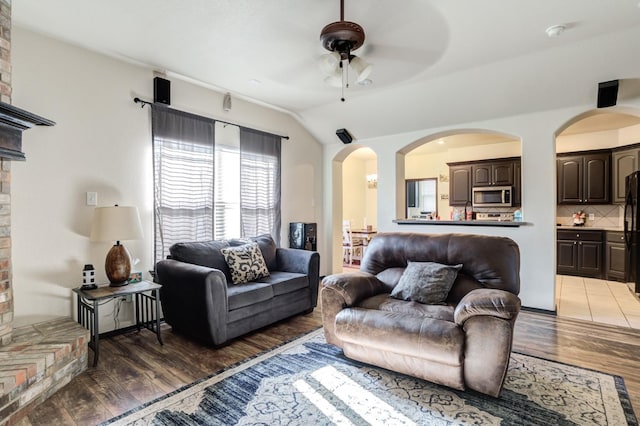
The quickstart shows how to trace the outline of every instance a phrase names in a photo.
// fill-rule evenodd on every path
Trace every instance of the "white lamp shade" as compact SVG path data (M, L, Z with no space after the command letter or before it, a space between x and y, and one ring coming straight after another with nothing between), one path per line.
M343 82L343 77L342 70L341 68L337 68L334 73L333 73L325 78L324 81L327 84L333 87L341 87Z
M356 72L357 76L356 82L361 82L365 80L370 74L372 70L373 66L362 59L356 56L351 59L350 64L351 68Z
M138 211L136 207L124 206L115 206L111 207L99 207L95 208L90 239L92 241L116 241L141 239L143 236L141 223Z
M333 52L326 54L322 55L320 59L320 67L323 73L327 75L331 75L338 69L341 58L339 52Z

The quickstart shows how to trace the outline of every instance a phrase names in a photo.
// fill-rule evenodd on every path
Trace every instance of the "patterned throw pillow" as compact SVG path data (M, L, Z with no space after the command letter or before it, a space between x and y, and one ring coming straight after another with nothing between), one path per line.
M260 278L269 276L269 271L257 243L252 243L233 247L222 248L221 251L230 270L233 284L240 284L250 282Z
M445 265L433 262L409 262L407 267L391 294L394 298L426 304L442 304L446 299L448 294L451 289L459 271L463 265Z

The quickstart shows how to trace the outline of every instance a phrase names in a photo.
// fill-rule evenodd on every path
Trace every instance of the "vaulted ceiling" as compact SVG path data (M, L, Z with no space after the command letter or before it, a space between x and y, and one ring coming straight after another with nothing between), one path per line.
M357 138L363 139L465 122L583 104L595 106L598 81L640 78L637 62L640 33L640 8L637 0L546 0L526 1L500 0L345 0L345 19L359 23L366 32L366 43L356 53L374 65L370 86L351 85L345 92L346 102L340 102L341 89L326 85L317 62L324 51L319 40L320 30L328 23L339 20L339 0L47 0L19 0L13 2L13 24L102 53L143 64L176 77L186 77L240 97L256 100L286 110L298 118L322 143L338 143L334 130L345 127ZM559 37L548 37L544 30L560 23L567 28Z

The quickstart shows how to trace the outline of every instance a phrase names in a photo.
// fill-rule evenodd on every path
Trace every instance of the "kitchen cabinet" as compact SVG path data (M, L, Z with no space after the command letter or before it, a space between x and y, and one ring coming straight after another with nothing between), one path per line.
M628 150L614 151L612 154L612 201L614 203L624 204L625 200L625 177L637 170L640 163L640 149L636 147Z
M471 165L467 164L463 165L449 165L449 206L464 206L466 203L471 202Z
M495 186L514 186L514 161L493 161L486 163L481 163L472 165L472 184L474 187Z
M603 274L603 231L589 230L557 230L557 274L581 276L596 278L602 278Z
M623 232L606 231L605 261L606 279L625 282L627 281L626 260L627 252Z
M452 206L463 206L472 200L472 187L500 186L513 186L513 206L521 206L521 161L519 157L512 157L510 158L494 159L454 163L448 163L449 169L449 204Z
M611 184L610 168L611 158L611 151L565 155L559 155L557 159L557 188L558 204L609 204L611 200L610 188Z
M513 188L514 186L513 203L514 206L521 206L522 202L522 198L521 193L522 193L521 172L521 163L519 160L514 162L514 168L513 173L514 177Z

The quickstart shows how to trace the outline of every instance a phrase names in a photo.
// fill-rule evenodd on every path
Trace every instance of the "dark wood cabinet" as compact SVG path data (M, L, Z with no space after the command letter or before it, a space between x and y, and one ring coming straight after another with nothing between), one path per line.
M617 203L624 204L625 200L625 177L637 170L640 163L640 149L636 148L622 151L614 151L612 154L612 202Z
M623 232L616 232L606 231L605 261L606 279L611 280L626 282L628 278L626 268L626 260L627 252Z
M557 230L557 270L558 274L582 276L597 278L602 278L603 274L603 232L590 230L584 231Z
M609 204L611 200L611 178L610 174L611 154L607 152L600 152L558 156L557 163L557 188L558 204Z
M483 163L472 165L472 184L474 187L479 186L514 186L514 165L515 161L493 161L489 163Z
M449 206L464 206L466 203L471 202L471 165L449 165Z
M521 169L521 161L515 161L514 164L513 174L514 178L513 187L514 185L513 206L521 206L522 202L522 195L521 197L522 192Z
M513 186L513 205L517 207L521 205L521 160L517 157L509 157L511 158L472 161L462 163L448 163L449 169L449 204L452 206L464 206L464 204L472 201L472 187L503 186Z

